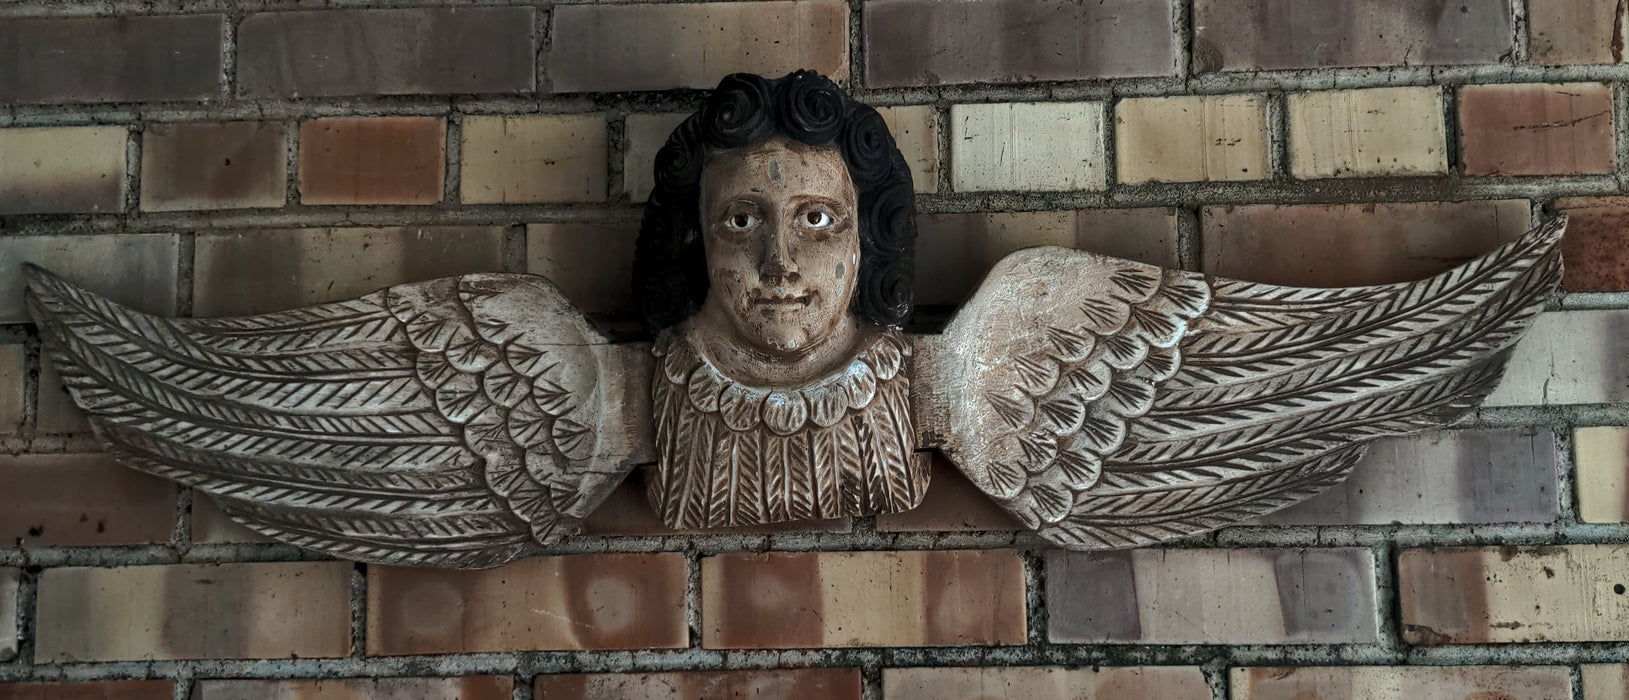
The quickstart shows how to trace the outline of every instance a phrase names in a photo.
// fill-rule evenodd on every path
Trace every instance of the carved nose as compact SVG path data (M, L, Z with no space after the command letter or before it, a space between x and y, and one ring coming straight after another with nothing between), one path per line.
M787 247L785 238L778 229L769 233L765 248L764 258L760 269L761 275L767 278L797 278L797 267Z

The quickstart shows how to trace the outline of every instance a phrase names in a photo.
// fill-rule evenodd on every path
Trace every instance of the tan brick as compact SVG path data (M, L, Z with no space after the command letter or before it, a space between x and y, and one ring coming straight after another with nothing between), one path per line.
M1506 666L1470 666L1448 667L1415 666L1397 667L1348 666L1344 667L1260 667L1231 669L1233 700L1288 700L1304 698L1418 698L1478 700L1565 700L1572 697L1568 668L1561 666L1510 667Z
M587 313L633 312L631 270L639 223L631 221L605 224L583 223L532 224L527 226L527 272L548 277L578 307Z
M1547 312L1540 314L1514 351L1499 386L1483 403L1487 406L1591 404L1629 401L1629 357L1621 350L1629 345L1629 311L1617 310Z
M445 121L437 117L344 117L311 120L301 123L299 149L299 181L300 203L310 205L339 204L433 204L442 201L445 173Z
M803 669L781 669L623 674L565 674L538 677L535 689L537 697L543 700L711 700L719 698L752 698L756 700L797 700L805 698L820 698L824 700L860 700L862 679L858 668L807 668Z
M897 145L910 168L915 192L936 192L938 185L938 139L939 127L936 109L931 105L910 105L877 108L893 135Z
M644 485L631 479L619 485L583 522L582 534L600 536L637 536L718 533L743 534L764 534L806 532L848 532L853 529L850 518L792 521L760 525L713 528L687 528L678 531L664 524L649 504Z
M1256 180L1267 177L1268 149L1265 95L1242 94L1145 98L1128 98L1119 102L1114 113L1118 180L1124 183Z
M347 562L296 562L286 563L46 569L39 583L36 661L44 663L95 661L224 658L334 657L346 655L350 645L349 580L353 565Z
M592 202L605 200L607 189L607 131L604 116L596 114L504 116L471 116L464 119L462 129L461 172L461 199L466 204L523 202Z
M1629 197L1600 197L1596 198L1562 198L1555 203L1556 212L1569 216L1566 233L1561 242L1562 255L1564 262L1563 289L1570 292L1593 291L1629 291Z
M67 683L0 683L0 700L172 700L176 693L173 680L128 680Z
M20 571L16 569L0 569L0 661L8 661L16 658L19 647L18 612ZM0 690L0 697L4 697L4 690Z
M1094 102L1070 103L1020 103L954 104L951 109L951 180L956 191L1045 191L1100 190L1106 188L1106 164L1104 154L1104 103Z
M624 128L624 151L623 170L624 192L631 201L644 202L654 187L654 170L655 156L671 134L691 114L687 112L679 113L633 114L626 116Z
M727 554L705 558L702 564L702 646L709 648L788 648L811 647L1001 645L1023 644L1026 639L1024 576L1021 559L1012 550L936 551Z
M234 543L275 542L271 538L260 535L247 527L231 519L209 495L194 490L191 514L191 538L194 543Z
M1442 174L1447 172L1442 94L1440 87L1402 87L1291 93L1288 104L1291 174L1302 179L1341 177Z
M1600 523L1629 522L1629 427L1586 427L1576 429L1574 441L1580 519L1585 522Z
M1580 666L1583 689L1582 700L1629 700L1629 664L1584 664Z
M471 676L448 678L356 678L309 680L200 680L194 687L193 700L260 700L271 698L278 700L388 700L392 699L437 700L509 700L513 692L513 680L505 676Z
M282 207L286 200L288 156L284 124L268 122L225 122L221 123L158 124L147 125L142 140L140 207L145 211Z
M916 508L900 512L876 515L876 529L883 532L912 531L958 532L965 531L1007 531L1024 529L1010 515L979 489L957 468L936 452L932 453L918 453L917 459L930 459L932 464L930 487L922 501Z
M883 700L985 700L991 698L1022 698L1026 700L1074 700L1080 698L1158 698L1162 700L1209 700L1213 695L1199 667L1095 667L1072 669L1057 667L981 667L883 668Z
M74 402L49 358L43 358L41 362L35 419L37 432L43 434L89 433L91 429L85 414Z
M25 419L26 403L25 385L27 373L25 349L21 344L2 344L0 348L0 435L20 433Z
M29 322L23 302L22 264L31 261L81 286L131 308L150 313L173 314L177 295L178 237L172 234L104 234L90 235L69 234L37 236L0 236L0 324Z
M1399 603L1404 641L1413 644L1617 641L1629 640L1629 591L1624 573L1629 563L1629 545L1570 545L1566 546L1408 549L1399 554L1398 573Z
M0 455L0 493L5 493L11 505L0 511L0 544L24 546L97 546L169 542L176 518L176 489L172 482L131 469L102 454L41 454L16 456Z
M1554 175L1611 173L1615 167L1611 86L1601 83L1573 83L1565 84L1473 85L1462 88L1459 98L1461 153L1465 173L1472 175Z
M1623 21L1624 5L1617 0L1536 0L1527 4L1530 57L1534 63L1551 65L1570 64L1605 64L1621 62L1626 28Z
M80 127L0 128L0 210L0 214L95 212L117 212L123 209L125 194L125 168L128 131L124 126L88 126Z
M368 567L367 644L370 655L392 655L563 649L631 649L684 647L688 643L685 596L688 572L683 554L610 554L531 558L492 570L469 571Z
M202 317L269 312L329 301L353 298L391 285L474 272L502 270L503 229L496 227L407 227L376 229L314 229L243 231L199 235L195 246L194 313Z

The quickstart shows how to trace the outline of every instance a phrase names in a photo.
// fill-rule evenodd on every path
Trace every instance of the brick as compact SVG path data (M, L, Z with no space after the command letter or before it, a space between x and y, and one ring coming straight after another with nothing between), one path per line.
M1477 700L1562 700L1573 698L1568 668L1561 666L1512 667L1508 666L1407 666L1397 667L1348 666L1344 667L1264 667L1231 669L1233 700L1288 700L1294 698L1421 698Z
M587 313L632 312L631 291L631 268L639 224L631 221L615 223L580 223L528 224L527 229L527 271L548 278L578 307Z
M1023 644L1027 639L1023 564L1012 550L939 551L779 553L732 553L705 558L702 563L702 641L705 648L789 648L812 647L1003 645Z
M738 671L717 671L617 674L571 674L540 676L536 684L536 696L546 700L711 700L717 698L752 698L756 700L796 700L802 698L820 698L832 700L860 700L862 681L859 668L806 668Z
M916 254L915 302L924 305L958 305L976 290L990 269L1005 256L1019 249L1044 245L1056 245L1171 267L1178 267L1176 217L1174 210L1156 208L1026 212L939 214L919 215Z
M649 504L642 476L632 475L615 489L583 522L582 534L593 536L658 536L662 535L726 533L731 534L769 534L811 532L851 532L852 524L850 518L792 521L759 525L712 528L688 528L676 530L664 524Z
M1625 569L1629 564L1629 545L1569 545L1565 546L1407 549L1398 556L1399 604L1404 642L1414 644L1629 641L1629 607L1625 607Z
M1563 289L1570 292L1611 291L1629 291L1629 197L1604 197L1600 198L1564 198L1556 202L1557 213L1569 216L1566 233L1561 242L1564 263Z
M1118 180L1123 183L1257 180L1268 176L1266 96L1246 94L1123 99L1116 107L1115 128Z
M21 344L0 344L0 435L21 433L24 425L26 409L26 382L28 373L25 350Z
M22 264L26 262L37 264L89 290L104 295L121 304L147 313L174 314L177 295L178 238L171 234L100 234L88 235L0 236L0 323L29 323L23 297Z
M892 134L911 171L914 190L919 193L937 192L939 163L938 152L938 140L939 128L937 110L931 105L908 105L877 108Z
M35 413L36 431L41 434L82 434L92 432L84 412L74 402L49 358L45 358L41 360Z
M671 134L691 113L679 113L633 114L626 116L624 128L624 152L623 169L624 191L630 201L644 202L654 187L653 171L656 154Z
M193 700L261 700L267 698L282 700L367 700L395 698L425 700L509 700L513 693L513 680L505 676L471 676L448 678L355 678L308 680L199 680L194 687Z
M0 47L6 47L7 60L0 62L0 103L150 102L172 100L195 100L215 97L219 89L224 16L212 15L73 18L0 18Z
M261 535L231 519L209 495L194 490L191 515L191 538L194 543L259 543L274 542L275 540Z
M931 0L877 0L865 3L863 30L866 81L871 88L982 82L1002 83L1175 75L1177 59L1171 0L1109 0L1082 4L1060 0L1002 0L950 3Z
M605 200L607 191L607 131L604 117L597 114L579 115L499 116L471 116L464 119L462 130L461 198L464 204L521 202L592 202Z
M1629 346L1629 311L1555 311L1540 314L1513 353L1499 386L1483 403L1487 406L1587 404L1629 401L1629 358L1621 349Z
M1193 70L1197 73L1260 69L1313 69L1318 68L1399 65L1445 65L1498 63L1513 50L1509 5L1497 0L1472 0L1455 4L1432 0L1393 0L1384 2L1310 3L1299 0L1198 0L1194 6Z
M0 661L10 661L17 657L19 649L19 640L18 619L20 570L15 569L0 569ZM0 684L0 698L5 697L6 686Z
M1353 548L1320 549L1174 550L1148 549L1108 552L1049 551L1046 560L1046 594L1050 641L1072 643L1215 644L1379 643L1373 556L1369 550Z
M930 487L919 505L915 508L900 512L876 515L875 520L876 529L883 532L918 531L949 532L988 531L1014 531L1024 529L1010 515L980 490L957 468L942 456L936 453L918 453L917 459L931 459L931 474Z
M730 2L679 4L560 5L553 9L551 41L545 74L550 87L557 92L604 92L714 87L720 77L738 71L776 77L798 69L811 69L842 83L848 76L848 4L837 0L810 0L802 2L779 0L766 2Z
M1283 285L1322 287L1373 285L1419 280L1446 271L1517 238L1528 229L1529 206L1523 199L1450 203L1382 203L1322 205L1256 205L1204 207L1201 211L1202 271L1220 276Z
M1462 87L1459 99L1461 154L1466 175L1537 175L1604 174L1612 172L1615 166L1612 118L1612 87L1602 83L1572 83L1568 84L1479 85Z
M1159 698L1163 700L1209 700L1213 695L1199 667L1095 667L1072 669L1057 667L979 667L883 668L883 700L985 700L991 698L1024 698L1028 700L1074 700L1080 698Z
M1077 103L1002 103L953 105L951 109L951 177L955 189L963 192L1008 190L1035 191L1102 190L1106 185L1103 127L1104 103L1081 102ZM1047 139L1035 138L1041 132L1050 135Z
M1580 521L1593 523L1610 523L1629 522L1629 428L1612 426L1578 428L1574 435L1574 444Z
M1543 0L1528 4L1527 15L1530 60L1534 63L1552 65L1579 64L1604 64L1621 62L1624 42L1624 6L1616 0Z
M442 200L445 174L445 120L434 117L342 117L310 120L301 124L299 151L299 187L301 204L433 204Z
M687 646L686 603L687 567L682 554L606 554L533 558L481 572L379 567L368 568L367 643L369 655L397 655L528 650L677 648Z
M238 25L238 92L241 97L303 97L384 94L416 94L523 93L534 89L534 9L527 7L470 7L369 10L332 10L256 13L247 17Z
M93 661L314 657L340 657L348 653L350 634L349 593L353 565L347 562L293 562L256 564L190 565L47 569L41 574L37 607L36 663Z
M200 317L260 313L355 297L392 285L474 272L501 271L503 229L495 227L406 227L375 229L308 229L231 232L198 236L194 278L194 313Z
M1629 664L1582 664L1580 667L1582 679L1583 700L1629 700Z
M1442 94L1440 87L1402 87L1296 93L1288 96L1290 165L1292 176L1305 179L1318 178L1441 174L1447 172Z
M1534 428L1490 430L1453 430L1376 441L1349 478L1317 496L1259 520L1260 524L1277 525L1551 523L1558 517L1556 455L1553 433Z
M13 456L0 455L0 493L5 493L12 506L0 512L0 544L26 547L45 546L98 546L169 542L176 518L176 488L170 481L136 471L103 454L42 454Z
M176 693L173 680L127 680L66 683L0 683L0 700L172 700Z
M86 126L76 127L0 128L0 214L99 212L117 212L123 210L125 195L125 173L127 129L121 126Z
M285 203L287 184L287 147L284 124L270 122L224 122L220 123L148 124L142 138L141 189L140 206L145 211L281 207Z

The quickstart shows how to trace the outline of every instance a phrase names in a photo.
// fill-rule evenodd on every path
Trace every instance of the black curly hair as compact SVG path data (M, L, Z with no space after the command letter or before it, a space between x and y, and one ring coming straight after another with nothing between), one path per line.
M741 148L758 144L777 134L815 147L836 142L858 192L858 220L862 254L852 309L861 319L883 326L901 326L911 312L915 235L914 193L910 172L882 117L871 107L853 100L831 80L811 71L797 71L774 81L753 74L733 74L724 78L699 110L678 126L655 156L655 186L647 202L637 242L633 270L633 287L643 325L653 333L682 321L700 309L709 288L702 235L699 198L703 167L710 150Z

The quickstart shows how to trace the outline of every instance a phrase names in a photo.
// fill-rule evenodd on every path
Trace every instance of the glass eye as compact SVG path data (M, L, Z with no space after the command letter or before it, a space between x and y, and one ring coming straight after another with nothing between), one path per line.
M749 230L756 227L759 222L758 217L748 212L737 212L730 215L724 222L726 227L733 230L742 231Z
M835 219L827 212L822 210L812 210L800 216L802 220L800 223L809 228L821 229L829 227L835 223Z

